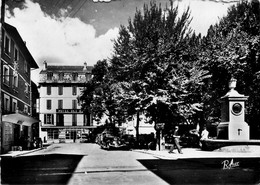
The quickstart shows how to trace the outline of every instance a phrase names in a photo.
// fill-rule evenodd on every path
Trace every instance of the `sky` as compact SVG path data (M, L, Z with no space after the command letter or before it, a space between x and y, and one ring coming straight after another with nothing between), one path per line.
M98 60L107 59L110 57L113 51L113 41L117 38L120 25L128 25L129 18L132 19L137 9L141 11L145 2L149 4L150 0L7 0L5 21L10 24L16 27L38 65L40 69L32 71L32 80L37 83L39 74L45 60L50 65L83 65L85 61L89 65L95 65ZM191 11L192 22L190 26L198 34L206 35L209 26L218 22L222 17L226 15L229 7L235 4L238 0L180 0L174 2L174 6L178 5L180 13L189 6ZM169 6L169 0L156 0L157 4L161 3L162 7L165 8L166 4Z

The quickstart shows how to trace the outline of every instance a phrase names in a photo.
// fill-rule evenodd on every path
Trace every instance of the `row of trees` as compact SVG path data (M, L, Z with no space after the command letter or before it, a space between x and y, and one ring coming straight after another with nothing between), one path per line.
M219 112L217 99L227 92L227 83L232 76L238 79L238 91L250 96L248 104L247 114L249 123L255 126L259 126L260 110L259 68L260 42L260 5L258 0L249 1L243 1L229 9L227 16L221 19L219 23L209 28L207 36L196 35L190 27L191 18L189 8L179 16L178 7L174 7L172 1L164 9L153 0L149 5L145 4L142 11L137 10L133 19L129 19L128 26L121 26L118 38L114 42L114 49L113 56L109 59L98 61L92 72L93 78L88 82L80 98L84 111L93 114L96 120L100 120L103 115L107 115L110 123L123 123L128 119L140 112L144 113L150 123L165 123L165 128L170 128L174 125L185 122L193 124L198 123L202 125L214 118L219 118Z

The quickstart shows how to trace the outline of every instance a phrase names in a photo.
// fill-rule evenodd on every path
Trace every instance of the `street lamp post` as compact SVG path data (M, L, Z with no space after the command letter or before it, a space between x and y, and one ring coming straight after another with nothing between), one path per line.
M140 108L136 108L137 113L135 114L137 114L136 118L137 116L136 127L136 141L138 148L139 146L139 123L140 119L139 121L139 116L140 112L139 114Z

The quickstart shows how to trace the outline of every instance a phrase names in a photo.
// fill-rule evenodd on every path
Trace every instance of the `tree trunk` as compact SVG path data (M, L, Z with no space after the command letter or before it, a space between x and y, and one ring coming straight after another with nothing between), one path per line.
M137 111L137 116L136 129L136 141L138 147L139 145L139 111Z

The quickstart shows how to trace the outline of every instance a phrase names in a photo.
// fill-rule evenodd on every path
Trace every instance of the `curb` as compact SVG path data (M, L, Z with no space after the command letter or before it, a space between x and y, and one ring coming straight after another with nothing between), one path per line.
M165 152L161 151L157 151L141 150L133 150L131 151L142 153L151 155L156 158L163 159L170 159L175 160L179 158L175 155L169 155L168 153L166 150ZM166 151L167 153L165 153Z
M9 153L1 155L0 154L0 158L7 157L11 157L12 158L17 157L31 153L41 150L48 148L46 147L43 147L39 148L31 150L25 151L21 151L17 152L17 151L13 153Z

